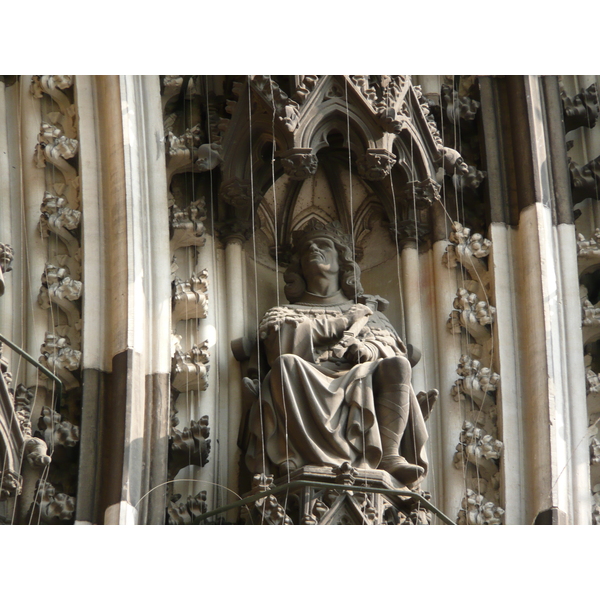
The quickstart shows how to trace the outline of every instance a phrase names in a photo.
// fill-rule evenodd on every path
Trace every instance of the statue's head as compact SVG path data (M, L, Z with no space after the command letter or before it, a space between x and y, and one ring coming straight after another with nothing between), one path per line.
M343 233L340 223L336 221L327 225L314 220L303 230L293 232L292 258L284 276L286 284L284 291L287 298L291 303L297 302L302 296L306 289L305 271L307 262L311 260L310 253L314 251L315 246L320 246L322 253L328 257L335 251L337 260L333 262L333 268L338 269L340 288L348 298L352 299L364 293L360 281L360 269L353 258L351 237Z

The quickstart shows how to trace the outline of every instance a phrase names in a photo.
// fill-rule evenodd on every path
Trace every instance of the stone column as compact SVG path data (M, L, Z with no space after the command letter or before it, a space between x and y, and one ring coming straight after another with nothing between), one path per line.
M435 328L437 339L438 363L438 376L440 399L436 408L439 426L438 434L441 477L441 500L438 505L445 514L454 519L459 511L465 490L462 472L453 467L454 454L462 424L462 420L460 404L452 399L451 390L457 376L456 371L461 354L461 344L460 335L451 333L446 326L451 312L458 285L455 272L448 269L442 262L448 244L447 233L448 226L443 208L438 202L433 207L433 269L435 284Z
M520 215L516 243L518 274L516 282L519 329L515 345L521 350L524 448L526 459L526 523L590 523L589 489L583 490L581 482L589 460L582 433L587 427L585 415L575 407L579 403L585 406L585 374L581 349L579 289L573 274L577 272L575 238L572 226L555 221L561 213L561 195L564 191L557 169L561 158L557 150L557 128L550 122L558 116L549 111L548 127L542 120L544 102L556 103L548 87L545 99L543 86L539 77L508 77L508 85Z
M238 490L239 468L239 461L240 453L237 447L238 433L241 419L242 377L240 365L231 352L230 347L231 341L245 336L244 309L244 297L246 290L244 283L244 269L242 247L244 239L242 235L233 235L225 239L226 289L227 339L226 347L229 351L227 364L228 372L228 423L227 432L228 446L227 450L228 480L227 486L234 491Z

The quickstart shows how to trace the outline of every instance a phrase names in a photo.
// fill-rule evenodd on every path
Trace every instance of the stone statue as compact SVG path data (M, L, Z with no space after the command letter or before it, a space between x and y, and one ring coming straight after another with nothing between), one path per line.
M360 269L352 259L351 240L341 230L339 223L325 225L313 222L313 226L295 233L292 260L285 274L285 293L291 304L269 309L260 324L259 331L271 369L260 386L253 386L258 399L250 409L248 426L249 436L245 460L251 472L285 474L303 466L339 466L346 462L357 468L385 470L406 486L415 488L427 473L425 443L428 437L422 412L411 384L411 367L405 346L387 318L376 308L385 301L378 297L364 295L360 282Z

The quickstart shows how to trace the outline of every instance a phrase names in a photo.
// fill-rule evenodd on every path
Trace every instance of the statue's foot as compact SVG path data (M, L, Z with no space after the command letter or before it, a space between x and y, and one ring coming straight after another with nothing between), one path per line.
M424 473L424 468L420 466L408 463L404 457L398 456L383 457L378 469L385 470L402 483L408 485L417 481Z

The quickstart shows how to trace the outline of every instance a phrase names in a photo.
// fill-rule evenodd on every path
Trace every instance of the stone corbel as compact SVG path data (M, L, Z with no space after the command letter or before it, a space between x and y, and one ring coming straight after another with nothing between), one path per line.
M174 254L177 249L182 247L195 246L200 247L204 245L206 241L204 237L205 229L203 222L206 218L205 201L203 196L183 209L174 203L169 207L170 215L171 247L171 254Z
M565 129L565 134L580 127L594 128L599 113L598 102L598 95L595 82L586 89L583 89L577 94L572 97L568 97L561 86L561 94L563 105L563 110Z
M494 372L489 368L483 367L480 361L472 358L467 355L462 355L460 359L457 371L460 377L453 386L451 393L456 401L462 400L466 400L465 396L470 397L483 412L488 412L491 404L495 404L496 398L496 394L500 380L500 375Z
M183 431L173 428L170 437L169 460L169 474L170 478L174 478L180 470L190 465L194 465L202 467L208 463L208 459L211 447L210 432L208 416L203 416L198 422L191 420L189 428L185 427Z
M12 261L14 257L14 252L11 246L7 244L0 243L0 296L4 295L5 287L4 278L4 274L12 270Z
M456 123L461 119L468 121L472 121L476 118L477 112L480 106L479 102L467 96L459 96L458 92L448 85L444 84L441 89L443 105L446 111L447 117L452 124Z
M464 186L468 187L474 190L478 189L481 184L486 176L486 172L478 170L473 166L468 166L468 170L467 173L463 174L461 180Z
M491 339L491 326L494 321L496 309L485 301L481 301L477 295L464 288L459 288L453 304L454 309L451 313L447 323L448 329L454 333L461 333L463 327L475 340L478 344L482 346Z
M458 513L457 524L462 525L502 525L502 517L505 511L492 502L486 501L483 495L467 488L465 496L461 503L461 508Z
M590 465L595 465L600 464L600 439L594 435L590 442Z
M173 294L172 299L172 323L174 325L181 320L206 318L208 313L208 272L205 268L197 276L194 272L189 280L184 281L177 277L172 283Z
M42 354L39 358L39 362L50 370L56 373L59 378L63 381L66 391L79 386L79 382L75 377L72 372L80 369L82 352L71 347L69 338L53 333L46 332L45 340L41 347Z
M594 305L590 302L587 296L587 292L581 299L582 319L582 329L583 343L586 344L591 339L597 336L600 332L600 308L598 304ZM582 286L582 293L585 288Z
M58 196L46 191L40 209L41 213L40 220L40 230L43 237L47 237L50 231L57 235L64 241L68 248L71 255L76 254L79 249L79 244L76 238L69 232L78 228L81 221L81 212L69 207L67 199L62 196Z
M36 487L36 492L34 502L32 507L41 524L50 525L72 520L74 516L76 504L76 498L63 493L58 493L52 484L43 480L38 480Z
M207 491L201 491L195 496L188 496L186 502L179 502L181 495L177 494L171 497L169 505L167 509L169 525L189 525L193 524L195 518L207 512Z
M75 447L79 441L79 428L67 421L57 412L48 407L43 407L38 422L38 427L42 434L47 445L52 448L56 445L67 447Z
M503 443L487 433L483 428L477 427L469 421L464 421L462 429L459 438L459 443L456 447L456 453L454 459L454 464L456 468L463 469L466 462L474 466L480 474L487 478L491 478L499 470L496 462L500 458L503 447Z
M359 158L356 163L359 176L370 181L380 181L389 176L394 165L397 161L397 157L391 152L382 148L369 148L363 157Z
M192 170L196 172L205 172L213 169L222 162L221 153L222 147L216 142L202 144L202 131L199 124L192 128L188 128L181 136L176 136L172 131L168 131L165 139L166 143L168 182L174 174L186 170Z
M594 372L591 368L593 358L591 354L585 354L584 360L586 371L586 395L593 394L600 392L600 379L599 375Z
M67 137L60 128L51 123L43 122L38 137L38 142L35 153L37 168L43 168L49 162L58 168L64 176L67 183L69 183L77 177L76 169L71 165L67 161L75 156L78 150L78 143L77 139Z
M190 351L185 353L179 348L175 350L174 356L172 360L172 387L181 392L187 392L193 390L205 391L208 387L208 372L210 367L209 363L210 357L208 339L199 346L194 345Z
M592 523L595 525L600 525L600 484L596 484L592 489Z
M589 198L597 200L600 199L600 155L581 167L574 161L569 159L569 167L571 178L571 187L573 198L575 204Z
M12 262L14 258L14 252L12 247L8 244L0 243L0 272L5 273L12 271Z
M416 206L416 210L423 210L430 207L435 201L441 201L440 191L442 187L430 177L422 181L417 181L409 182L405 191L404 196L405 201L409 207Z
M290 179L299 181L304 180L316 174L318 165L318 160L316 156L310 148L294 148L280 154L282 167Z
M294 132L298 125L299 121L299 104L287 96L280 88L277 82L266 76L254 76L251 81L253 87L273 108L277 120L290 132Z
M80 320L80 312L75 303L81 297L83 285L81 281L76 280L70 277L68 269L55 266L47 263L45 271L42 275L42 284L38 298L38 302L42 308L46 309L50 308L51 302L60 307L65 313L70 327L75 327Z
M44 76L33 76L31 84L31 93L36 98L41 98L44 93L50 96L59 106L60 113L54 121L60 123L66 136L70 138L77 138L76 113L76 109L69 99L61 90L67 89L73 85L73 77L69 75L48 75Z
M449 236L450 243L447 248L442 260L445 265L449 268L454 268L460 263L467 271L473 280L481 280L484 284L486 288L489 288L489 281L487 264L484 260L489 254L493 243L478 233L471 234L471 230L458 222L452 223L452 231Z

